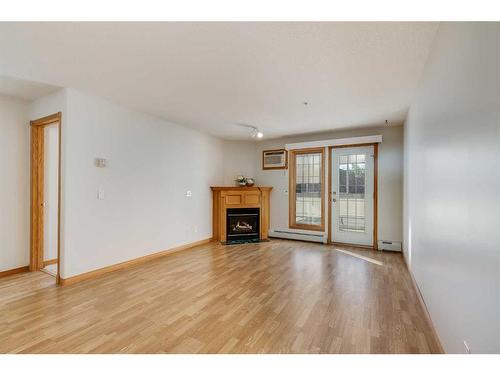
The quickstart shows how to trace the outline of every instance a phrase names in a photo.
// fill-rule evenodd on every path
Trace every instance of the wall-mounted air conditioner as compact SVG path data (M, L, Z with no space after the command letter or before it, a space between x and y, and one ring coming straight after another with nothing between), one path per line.
M276 150L264 150L263 153L262 167L264 170L275 169L287 169L287 151L284 149L278 149Z

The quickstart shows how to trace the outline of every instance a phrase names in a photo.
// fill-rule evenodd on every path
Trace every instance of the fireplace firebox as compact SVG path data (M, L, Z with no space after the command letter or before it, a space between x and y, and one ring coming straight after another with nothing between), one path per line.
M260 208L228 208L226 211L226 243L235 243L259 241L260 237Z

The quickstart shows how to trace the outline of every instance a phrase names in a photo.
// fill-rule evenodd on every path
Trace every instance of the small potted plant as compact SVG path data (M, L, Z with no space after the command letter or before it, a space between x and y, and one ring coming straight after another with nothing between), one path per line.
M244 176L240 175L238 176L237 177L235 181L238 183L239 186L246 186L246 178Z

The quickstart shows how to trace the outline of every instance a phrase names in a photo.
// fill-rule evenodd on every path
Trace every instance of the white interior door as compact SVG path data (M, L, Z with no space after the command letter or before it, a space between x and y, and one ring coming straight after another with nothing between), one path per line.
M331 179L332 183L331 194L332 213L331 224L332 242L373 246L373 240L374 169L374 146L367 147L333 148L331 152L332 164Z

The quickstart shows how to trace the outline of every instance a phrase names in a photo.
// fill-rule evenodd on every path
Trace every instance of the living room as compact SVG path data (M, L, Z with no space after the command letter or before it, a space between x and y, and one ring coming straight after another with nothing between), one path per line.
M499 107L499 22L368 22L0 22L0 176L3 190L0 199L0 353L102 354L106 353L249 354L480 354L499 353L498 259L498 176Z

